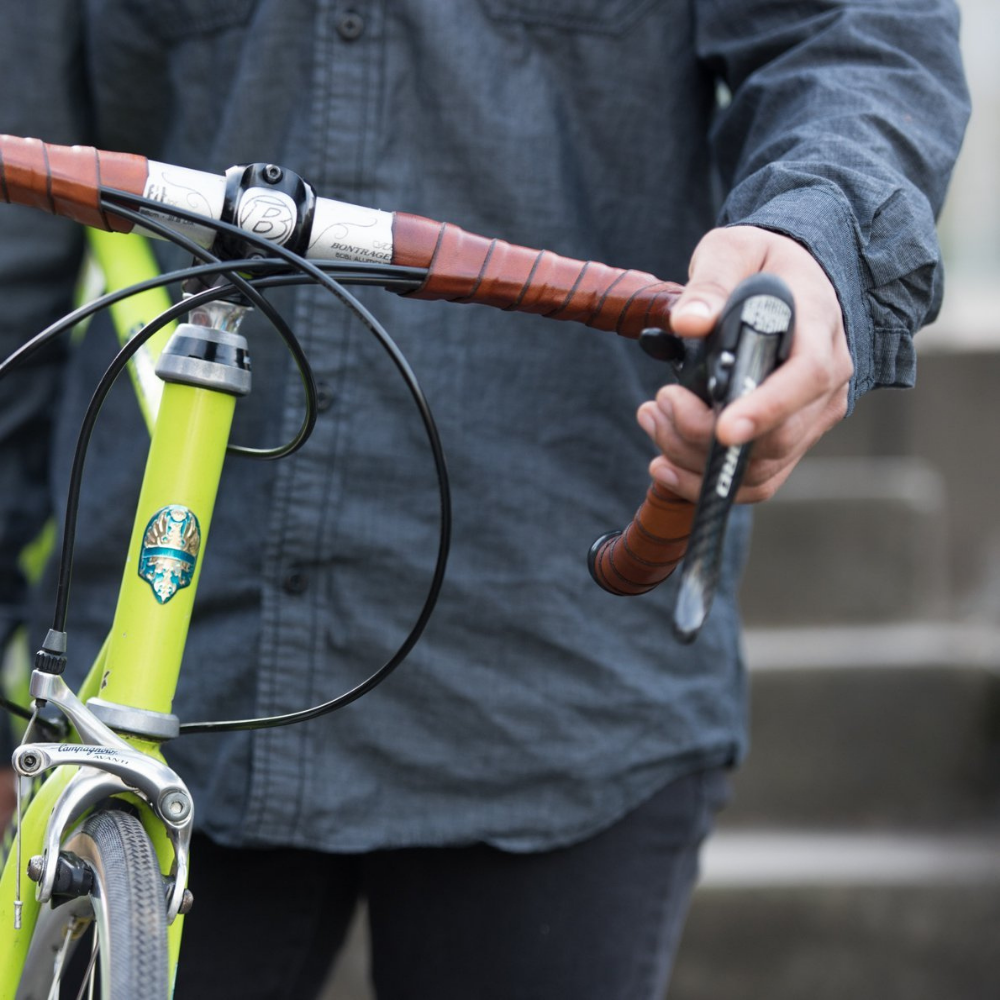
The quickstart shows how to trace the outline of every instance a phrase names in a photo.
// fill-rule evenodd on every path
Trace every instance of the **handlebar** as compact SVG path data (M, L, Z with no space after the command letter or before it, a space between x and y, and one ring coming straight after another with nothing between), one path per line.
M578 260L468 233L457 226L405 213L389 213L317 196L300 177L272 163L230 168L224 176L162 163L135 155L107 152L80 146L67 147L7 135L0 137L0 199L25 204L104 230L130 232L135 224L101 205L101 192L109 189L151 199L164 207L155 217L207 248L216 240L213 230L169 215L172 205L235 224L314 260L349 260L426 268L427 278L417 290L400 293L416 298L475 303L573 321L635 339L645 327L668 326L670 310L682 287L641 271L614 268L597 262Z
M390 213L317 196L304 180L274 163L236 166L220 175L84 146L64 146L0 134L0 201L28 205L102 230L160 236L114 211L114 195L143 198L138 213L230 259L252 257L258 251L170 209L232 224L315 261L352 261L420 269L426 275L419 286L396 291L408 297L482 304L576 322L639 340L652 354L664 349L680 367L680 380L718 410L761 381L787 355L792 322L791 294L778 279L760 274L735 291L716 328L704 344L683 344L669 333L670 313L683 287L645 272L574 259L469 233L456 226L405 213ZM725 524L751 446L725 449L714 442L697 507L654 482L629 527L597 539L588 559L594 579L611 594L644 594L670 575L687 552L674 619L675 632L684 642L693 639L708 612L717 579Z

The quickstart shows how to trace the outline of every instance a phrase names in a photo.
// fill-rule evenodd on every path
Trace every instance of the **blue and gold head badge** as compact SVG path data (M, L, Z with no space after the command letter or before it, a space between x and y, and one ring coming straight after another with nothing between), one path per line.
M189 586L192 580L201 543L200 527L196 515L185 506L171 505L158 510L148 522L144 535L139 561L139 576L149 583L158 602L164 605L179 590Z

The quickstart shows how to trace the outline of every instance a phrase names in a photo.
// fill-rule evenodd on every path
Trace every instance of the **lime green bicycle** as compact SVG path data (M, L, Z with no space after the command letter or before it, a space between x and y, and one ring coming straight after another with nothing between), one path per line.
M651 276L510 245L416 216L381 212L319 197L303 179L275 164L245 164L219 176L132 156L5 136L0 137L0 200L31 205L106 232L138 232L181 244L196 261L191 266L102 296L44 331L0 365L0 376L91 313L172 283L182 285L185 296L145 324L113 360L87 412L71 477L52 624L30 674L31 707L3 704L28 719L24 738L12 757L20 788L32 784L32 793L19 803L14 843L0 880L0 1000L96 995L113 1000L160 1000L171 995L183 921L193 902L186 884L195 805L183 780L165 761L160 746L183 733L287 725L330 712L359 698L391 673L413 647L430 617L445 574L451 512L444 459L430 411L404 358L374 318L344 287L352 283L375 285L415 298L438 298L538 313L636 337L646 330L651 352L680 359L685 347L664 333L680 287ZM281 717L182 724L171 711L226 451L277 459L303 445L315 421L316 391L307 360L290 329L265 296L269 287L315 282L356 312L386 349L413 395L438 473L441 518L437 558L426 598L408 637L394 656L363 683L323 704ZM103 399L130 359L147 357L153 344L157 381L143 399L153 434L111 632L80 691L72 692L62 678L76 508L87 443ZM690 545L691 583L679 634L691 639L709 606L722 530L748 452L744 449L712 449L701 502L693 505L654 484L629 528L598 540L590 554L591 572L606 589L622 594L645 593L673 571ZM714 349L689 352L683 367L716 406L758 383L787 351L791 312L788 294L767 281L746 289ZM301 429L291 442L272 450L234 449L228 437L236 402L251 389L249 350L239 324L250 307L265 315L285 341L301 373L306 408ZM168 337L163 330L187 314Z

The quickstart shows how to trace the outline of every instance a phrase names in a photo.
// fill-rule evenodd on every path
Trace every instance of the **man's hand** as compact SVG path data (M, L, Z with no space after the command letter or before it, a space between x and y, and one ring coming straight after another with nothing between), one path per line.
M693 394L677 385L664 386L654 400L641 405L637 420L663 453L650 464L651 476L688 500L697 500L713 428L720 442L727 446L755 440L737 502L757 502L770 498L813 444L846 415L848 386L853 370L837 296L824 271L807 250L793 240L769 231L746 226L712 230L702 239L692 256L689 281L671 316L672 331L683 337L704 336L711 330L733 288L743 279L762 270L780 276L793 292L796 314L793 344L789 359L757 389L726 407L716 425L713 412Z

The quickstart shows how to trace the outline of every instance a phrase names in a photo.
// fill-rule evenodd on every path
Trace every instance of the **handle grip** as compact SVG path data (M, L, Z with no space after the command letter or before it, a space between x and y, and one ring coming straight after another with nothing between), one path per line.
M635 596L652 590L672 573L685 554L696 507L655 481L650 484L642 504L625 530L608 533L595 541L589 553L589 566L592 577L605 591L622 596Z
M750 455L751 443L724 448L714 437L707 458L698 505L685 501L653 482L641 508L625 531L604 535L593 544L588 558L592 576L599 585L613 594L632 595L649 592L667 578L683 559L681 583L674 612L674 634L683 642L693 641L707 617L718 581L726 523ZM687 386L720 411L731 402L754 389L789 354L794 317L793 298L785 283L773 275L757 274L743 281L733 292L703 349L697 352ZM677 544L668 557L648 558L648 549L639 549L637 540L676 538ZM686 534L676 534L681 505L685 505ZM673 497L674 504L654 503L663 492Z
M148 161L142 156L102 151L86 146L62 146L45 143L37 139L0 135L0 200L9 203L24 204L55 215L64 216L94 228L125 233L132 231L133 223L103 210L100 205L101 187L143 194L148 174Z
M484 304L503 309L540 314L552 319L573 320L595 328L635 338L647 327L669 327L669 314L683 287L641 271L620 269L592 261L583 261L469 233L454 225L404 213L395 213L393 224L393 263L428 268L428 276L419 290L403 293L409 297Z

